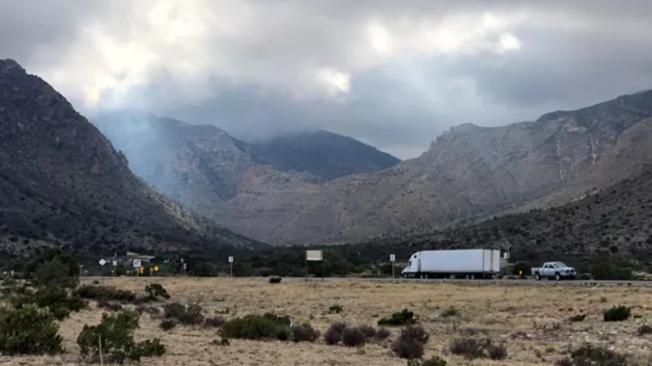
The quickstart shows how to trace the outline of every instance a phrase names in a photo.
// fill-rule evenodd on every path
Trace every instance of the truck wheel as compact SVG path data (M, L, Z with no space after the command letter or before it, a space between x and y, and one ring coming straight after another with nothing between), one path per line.
M555 279L556 281L560 281L561 279L561 277L559 273L556 273L555 275Z
M540 281L541 279L541 277L539 273L536 273L535 275L535 279L536 281Z

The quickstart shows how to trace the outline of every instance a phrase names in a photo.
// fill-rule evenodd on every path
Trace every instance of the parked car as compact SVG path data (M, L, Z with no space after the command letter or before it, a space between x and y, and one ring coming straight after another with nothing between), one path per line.
M542 278L554 279L558 281L564 279L575 279L576 275L576 272L574 268L569 266L562 262L557 261L555 262L545 262L542 267L535 267L531 269L532 273L536 280L540 280Z

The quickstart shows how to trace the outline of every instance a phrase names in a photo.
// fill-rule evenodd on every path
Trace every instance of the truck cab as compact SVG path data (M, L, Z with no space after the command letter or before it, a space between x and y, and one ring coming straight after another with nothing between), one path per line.
M532 274L537 281L543 278L554 279L558 281L562 279L574 279L576 276L576 272L574 268L569 266L562 262L557 261L553 262L545 262L542 267L536 267L532 268Z

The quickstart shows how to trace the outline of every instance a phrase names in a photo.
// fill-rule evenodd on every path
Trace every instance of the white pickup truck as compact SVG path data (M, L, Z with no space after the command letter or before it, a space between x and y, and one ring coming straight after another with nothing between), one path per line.
M562 279L574 279L576 276L576 272L574 268L566 265L562 262L545 262L542 267L535 267L531 269L532 273L536 280L540 280L542 278L547 278L551 279L553 278L558 281Z

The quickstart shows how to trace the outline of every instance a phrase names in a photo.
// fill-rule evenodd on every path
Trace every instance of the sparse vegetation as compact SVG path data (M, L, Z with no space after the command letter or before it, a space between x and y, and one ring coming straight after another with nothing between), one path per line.
M442 318L443 317L451 317L458 316L459 314L459 310L452 306L447 308L441 313Z
M269 283L273 284L277 284L281 282L282 281L282 277L278 276L271 276L269 279Z
M416 323L415 314L411 311L407 309L403 309L402 311L393 313L391 316L383 318L378 321L378 325L385 326L399 326L415 324Z
M507 358L507 351L505 345L496 345L489 339L480 340L473 338L457 338L451 343L450 348L451 353L462 356L468 359L485 358L490 358L494 360L501 360Z
M649 335L647 334L652 334L652 326L650 326L646 324L644 324L637 329L637 334L640 336Z
M293 342L313 342L317 340L320 335L319 331L315 330L309 323L302 323L304 324L294 325L291 327L292 337Z
M165 346L161 344L159 339L147 340L136 343L133 338L133 334L138 325L138 315L133 312L125 312L114 315L104 315L100 324L93 326L85 325L77 340L82 356L95 358L99 357L100 347L105 355L113 362L122 363L127 359L138 361L142 357L159 356L165 353Z
M275 315L275 314L268 313L263 315L257 315L253 314L238 318L232 319L223 324L220 333L222 337L240 339L238 338L255 340L264 339L274 339L284 341L290 340L292 335L292 331L290 326L291 322L289 318Z
M47 308L50 312L57 320L61 320L65 318L72 312L81 310L86 306L86 302L81 299L77 294L72 294L65 288L60 287L56 285L49 285L39 288L34 292L30 291L26 291L22 294L14 297L13 302L15 308L19 309L29 304L34 304L42 308Z
M568 358L557 363L558 365L589 366L624 366L628 365L626 357L622 355L604 348L586 344L572 352L570 360Z
M328 329L324 334L324 339L327 344L332 345L338 344L342 338L342 333L347 326L345 323L338 322L331 325Z
M358 327L347 327L342 331L341 338L342 344L349 347L358 347L364 345L366 342L367 338L363 331Z
M175 327L176 327L177 323L175 320L171 319L165 319L160 322L159 327L164 330L169 330Z
M205 327L213 327L218 328L216 327L221 327L226 321L223 317L219 316L216 316L212 317L208 317L204 318L203 325Z
M36 354L53 354L62 352L62 338L58 333L58 327L52 315L47 309L39 308L33 304L28 304L19 309L13 310L0 310L0 352L5 355Z
M343 307L341 305L337 304L334 304L329 307L328 312L332 314L338 314L342 312L343 311Z
M82 298L100 301L102 300L107 301L132 302L136 299L136 294L130 291L108 286L92 285L81 285L75 292Z
M167 291L161 284L157 283L154 283L150 284L145 287L145 291L148 295L149 299L154 301L158 299L159 297L163 299L169 299L170 297L169 293Z
M630 317L631 313L631 308L624 306L615 306L603 312L603 318L605 322L609 322L622 321L626 320Z
M392 343L392 350L401 358L413 359L422 357L424 350L424 346L430 337L421 326L409 326L401 330L399 337Z
M407 366L446 366L447 362L443 359L437 356L433 356L433 357L427 360L413 359L408 359L407 364Z
M179 323L185 325L197 325L201 324L204 320L204 316L202 314L202 309L200 305L196 304L184 305L176 302L174 303L166 304L163 309L164 309L164 317L167 319L175 319Z

